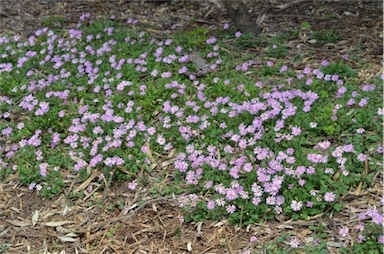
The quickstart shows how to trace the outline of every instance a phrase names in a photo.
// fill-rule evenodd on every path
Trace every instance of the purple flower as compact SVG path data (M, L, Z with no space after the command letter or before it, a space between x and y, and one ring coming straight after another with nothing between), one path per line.
M170 72L163 72L161 75L162 78L167 78L171 77L172 73Z
M219 198L215 200L215 201L218 206L224 206L226 202L225 201L223 198Z
M324 194L324 200L327 202L333 202L335 199L335 194L332 192L328 192Z
M135 190L138 184L137 180L135 180L133 181L128 183L128 188L133 191L134 190Z
M270 196L266 198L266 203L269 205L275 205L276 201L276 198L274 196Z
M66 111L63 110L59 111L58 115L60 118L64 117L65 113L65 112Z
M290 203L292 204L290 205L293 210L293 211L297 211L301 210L302 206L303 206L303 202L302 201L296 202L298 201L294 200Z
M289 244L292 248L298 248L300 244L300 241L298 237L294 237L292 238L291 239L291 240Z
M214 44L216 42L216 38L214 37L212 37L206 40L206 44Z
M342 227L339 231L339 235L342 237L348 237L349 233L349 229L346 227Z
M211 200L207 202L207 207L209 210L213 210L215 207L215 202L212 200Z
M378 238L378 242L382 244L384 244L384 235L380 235Z
M363 162L367 160L367 156L362 153L360 153L359 155L358 153L357 159L361 162Z
M42 163L39 165L40 171L40 175L44 177L48 176L47 175L47 168L48 164L46 163Z
M329 65L329 62L328 61L324 59L323 61L322 59L321 65L324 67Z
M237 198L238 196L237 191L236 193L235 189L231 188L227 190L226 193L226 199L230 201L231 200L233 200Z
M33 190L35 188L36 184L37 183L30 183L29 188L28 186L28 190Z
M257 237L256 236L252 236L250 239L250 242L254 242L257 241Z
M231 214L232 213L234 213L236 209L236 206L234 205L229 205L226 207L226 211Z
M10 127L8 127L6 128L1 131L2 135L7 136L5 137L9 137L12 132L12 128Z

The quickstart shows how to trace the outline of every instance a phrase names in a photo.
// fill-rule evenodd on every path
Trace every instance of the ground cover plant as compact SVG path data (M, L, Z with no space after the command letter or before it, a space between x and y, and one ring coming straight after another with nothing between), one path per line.
M172 180L167 188L159 193L155 186L152 190L155 195L176 194L181 209L185 212L180 221L218 220L224 218L235 224L246 225L274 219L285 220L306 220L323 213L331 215L340 211L346 202L345 197L358 188L366 188L382 169L382 115L383 77L379 75L362 83L358 81L356 71L348 65L348 55L341 56L339 62L329 62L325 59L315 66L298 67L294 62L284 63L267 58L286 56L286 47L275 41L252 42L252 35L240 33L225 26L219 36L211 35L207 29L198 29L186 35L177 34L168 38L156 37L137 25L137 21L130 19L124 23L115 22L113 17L103 21L92 20L89 14L83 14L78 27L61 32L43 28L25 40L16 36L0 38L1 59L0 63L1 93L1 180L15 174L32 191L38 191L49 199L68 187L62 179L65 174L77 175L80 184L94 174L96 179L107 186L128 179L127 191L133 191L148 184L144 175L168 176ZM339 237L348 245L353 238L355 251L381 252L383 241L383 216L378 207L372 207L361 213L356 228L339 228ZM255 44L262 43L269 48L267 56L263 57L242 54L242 50ZM288 240L290 248L300 247L300 240L293 235L277 240L281 242ZM172 168L165 170L157 166L163 157L172 158ZM321 234L316 243L321 246Z

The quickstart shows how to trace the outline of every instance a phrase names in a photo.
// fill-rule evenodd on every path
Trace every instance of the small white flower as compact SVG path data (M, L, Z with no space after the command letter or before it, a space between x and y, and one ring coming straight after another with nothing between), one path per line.
M316 128L318 124L314 122L310 122L310 125L309 123L310 128Z
M296 202L298 201L294 200L290 203L292 204L290 205L293 210L293 211L297 211L301 210L301 209L303 205L302 201Z
M290 242L289 245L293 248L298 248L300 244L300 241L298 237L293 237Z

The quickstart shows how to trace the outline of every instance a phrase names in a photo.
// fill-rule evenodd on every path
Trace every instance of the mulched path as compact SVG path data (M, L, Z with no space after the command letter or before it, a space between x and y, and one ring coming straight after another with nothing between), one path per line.
M238 253L247 248L256 245L248 241L255 234L260 242L267 244L283 233L294 231L303 241L311 242L312 232L306 228L310 225L324 224L325 232L330 234L328 249L329 253L339 253L340 244L337 238L337 227L355 223L357 215L360 211L378 204L378 200L383 196L382 184L384 180L383 174L379 173L372 184L366 191L358 188L345 197L350 202L341 213L329 218L321 214L308 221L272 221L247 227L231 226L228 221L180 224L178 217L181 213L172 196L152 199L146 188L134 193L127 191L127 182L114 183L104 198L97 183L90 183L94 190L85 195L68 195L64 193L54 200L45 200L36 192L31 192L17 180L17 175L0 182L0 254L2 243L7 242L10 246L8 253L201 253ZM290 50L299 53L314 51L309 61L340 59L340 55L349 52L373 67L369 70L361 71L359 76L362 82L368 78L382 71L383 37L382 1L303 1L295 5L285 5L283 1L261 0L248 3L255 18L264 19L261 24L264 34L273 36L292 27L298 27L305 20L310 22L313 30L328 29L332 27L343 37L342 41L319 46L308 41L308 35L304 32L296 39L287 44ZM160 32L164 35L177 31L186 31L202 26L213 30L221 28L224 23L229 21L225 16L225 9L215 1L176 1L171 4L147 3L143 1L109 0L56 1L52 0L1 0L0 5L0 34L20 34L27 37L36 29L41 27L49 15L58 15L66 20L53 26L66 28L73 27L82 13L89 12L96 16L115 14L119 19L134 18L154 31ZM66 182L71 183L71 191L82 185L69 175ZM327 18L332 12L333 18Z

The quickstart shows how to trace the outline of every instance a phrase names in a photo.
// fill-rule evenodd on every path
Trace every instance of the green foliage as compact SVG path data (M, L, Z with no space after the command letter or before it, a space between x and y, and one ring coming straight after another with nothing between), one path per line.
M311 36L312 38L317 40L320 43L336 43L341 40L342 40L342 36L337 32L335 28L330 28L332 29L314 31L312 35Z
M190 31L181 32L177 34L174 35L174 39L176 43L177 43L184 46L183 47L194 49L199 48L204 45L206 40L210 37L207 35L209 31L206 27L201 27L194 30ZM190 39L193 38L192 40Z
M2 243L0 246L0 253L4 253L4 254L8 252L6 251L10 248L9 247L7 243Z
M66 21L66 18L64 16L60 15L51 15L44 17L42 21L43 26L48 27L59 27L63 24L62 23Z
M262 35L257 36L257 37L252 33L244 33L246 34L242 34L239 38L236 38L234 42L234 46L239 49L255 48L267 45L268 42L266 38Z
M341 61L337 63L333 63L327 66L322 68L322 71L326 74L335 74L339 75L344 78L345 77L356 77L357 75L356 71L354 70L344 62L341 62Z
M273 45L269 47L267 52L267 56L275 58L282 58L286 56L287 56L288 52L287 48L285 46L281 45L282 46L278 46L274 44Z
M305 30L310 29L312 27L310 23L307 21L303 21L301 24L301 28Z

